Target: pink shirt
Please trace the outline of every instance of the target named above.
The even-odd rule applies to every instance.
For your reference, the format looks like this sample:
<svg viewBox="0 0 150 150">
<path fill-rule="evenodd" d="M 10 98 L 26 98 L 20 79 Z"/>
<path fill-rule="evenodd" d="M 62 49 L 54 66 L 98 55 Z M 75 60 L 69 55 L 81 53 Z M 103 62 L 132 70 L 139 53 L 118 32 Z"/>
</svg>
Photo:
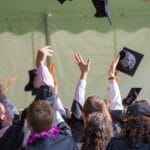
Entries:
<svg viewBox="0 0 150 150">
<path fill-rule="evenodd" d="M 54 83 L 53 78 L 47 67 L 48 66 L 43 65 L 37 68 L 37 74 L 34 81 L 34 87 L 37 88 L 38 88 L 43 85 L 50 85 L 54 87 Z"/>
</svg>

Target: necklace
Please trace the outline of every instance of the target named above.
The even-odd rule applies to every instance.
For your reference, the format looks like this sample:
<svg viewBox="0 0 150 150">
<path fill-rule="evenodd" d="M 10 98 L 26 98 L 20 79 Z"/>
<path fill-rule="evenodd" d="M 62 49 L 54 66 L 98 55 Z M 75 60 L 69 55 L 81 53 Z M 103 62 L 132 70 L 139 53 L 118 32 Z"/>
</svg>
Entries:
<svg viewBox="0 0 150 150">
<path fill-rule="evenodd" d="M 60 132 L 60 128 L 59 128 L 56 126 L 55 126 L 49 130 L 40 132 L 35 132 L 30 135 L 28 139 L 27 144 L 30 145 L 35 141 L 38 139 L 50 137 L 55 138 L 59 136 Z"/>
</svg>

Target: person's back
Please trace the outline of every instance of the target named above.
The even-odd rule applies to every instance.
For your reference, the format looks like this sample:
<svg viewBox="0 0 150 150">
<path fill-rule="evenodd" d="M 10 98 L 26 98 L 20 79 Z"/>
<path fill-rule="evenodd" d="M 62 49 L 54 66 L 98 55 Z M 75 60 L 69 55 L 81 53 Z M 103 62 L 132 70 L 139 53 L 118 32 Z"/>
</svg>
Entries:
<svg viewBox="0 0 150 150">
<path fill-rule="evenodd" d="M 109 144 L 106 150 L 150 150 L 150 143 L 146 143 L 142 141 L 138 142 L 139 143 L 135 143 L 131 145 L 130 146 L 128 139 L 126 138 L 113 138 Z"/>
<path fill-rule="evenodd" d="M 59 150 L 57 149 L 66 150 L 76 150 L 78 149 L 76 144 L 75 142 L 70 135 L 66 133 L 66 134 L 62 132 L 60 128 L 57 126 L 52 126 L 53 122 L 53 118 L 54 118 L 53 114 L 53 110 L 52 108 L 47 101 L 33 101 L 35 102 L 31 103 L 27 110 L 27 119 L 28 125 L 31 131 L 31 134 L 28 139 L 27 144 L 26 150 L 50 150 L 48 149 L 55 150 Z"/>
<path fill-rule="evenodd" d="M 23 138 L 23 132 L 20 131 L 22 130 L 21 126 L 19 126 L 11 125 L 7 130 L 4 135 L 0 138 L 0 149 L 3 150 L 16 150 L 20 149 L 22 144 Z"/>
<path fill-rule="evenodd" d="M 121 138 L 113 138 L 110 142 L 107 148 L 107 150 L 146 150 L 150 150 L 150 116 L 149 118 L 150 105 L 147 103 L 143 101 L 139 101 L 138 103 L 133 104 L 128 108 L 127 112 L 127 116 L 126 120 L 124 120 L 122 128 L 122 134 Z"/>
<path fill-rule="evenodd" d="M 7 116 L 4 105 L 1 102 L 0 105 L 0 149 L 3 150 L 15 150 L 19 149 L 19 148 L 21 145 L 23 137 L 23 133 L 21 132 L 22 130 L 22 121 L 21 123 L 18 119 L 18 117 L 17 115 L 14 119 L 14 122 L 11 123 L 9 119 L 9 117 L 7 117 Z"/>
<path fill-rule="evenodd" d="M 56 138 L 51 137 L 47 138 L 43 138 L 39 139 L 33 143 L 34 144 L 28 146 L 28 150 L 50 150 L 48 149 L 55 150 L 78 150 L 78 149 L 75 142 L 74 141 L 69 135 L 63 135 L 61 134 Z"/>
</svg>

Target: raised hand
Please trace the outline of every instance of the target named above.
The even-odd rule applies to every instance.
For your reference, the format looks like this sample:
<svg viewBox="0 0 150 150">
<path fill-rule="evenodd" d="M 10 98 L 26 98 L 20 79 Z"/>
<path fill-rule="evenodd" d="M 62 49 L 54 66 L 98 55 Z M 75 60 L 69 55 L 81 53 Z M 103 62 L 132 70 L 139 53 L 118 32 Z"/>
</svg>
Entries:
<svg viewBox="0 0 150 150">
<path fill-rule="evenodd" d="M 53 51 L 51 48 L 51 46 L 47 45 L 49 46 L 45 46 L 40 49 L 39 52 L 43 53 L 45 56 L 52 56 L 54 52 Z"/>
<path fill-rule="evenodd" d="M 108 76 L 109 74 L 109 78 L 114 78 L 115 77 L 116 69 L 118 63 L 120 58 L 120 55 L 118 55 L 116 59 L 113 60 L 111 65 L 109 69 Z"/>
<path fill-rule="evenodd" d="M 84 79 L 86 79 L 87 75 L 87 73 L 88 73 L 90 69 L 91 62 L 88 58 L 87 62 L 84 61 L 81 55 L 82 54 L 77 53 L 75 54 L 74 55 L 76 64 L 77 64 L 79 68 L 81 73 L 81 77 L 79 78 Z"/>
<path fill-rule="evenodd" d="M 38 50 L 37 58 L 36 59 L 36 66 L 38 67 L 42 65 L 44 65 L 44 64 L 46 60 L 47 56 L 52 56 L 54 52 L 53 51 L 51 48 L 51 46 L 46 46 L 42 47 L 42 48 Z"/>
</svg>

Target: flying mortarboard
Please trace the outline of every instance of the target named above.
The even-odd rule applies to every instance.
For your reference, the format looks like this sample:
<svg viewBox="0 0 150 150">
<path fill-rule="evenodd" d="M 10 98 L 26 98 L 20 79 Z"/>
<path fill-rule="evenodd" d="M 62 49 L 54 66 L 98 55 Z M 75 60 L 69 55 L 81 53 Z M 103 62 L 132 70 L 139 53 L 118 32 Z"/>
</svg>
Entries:
<svg viewBox="0 0 150 150">
<path fill-rule="evenodd" d="M 65 1 L 66 0 L 58 0 L 62 5 Z"/>
<path fill-rule="evenodd" d="M 144 55 L 135 51 L 132 50 L 125 47 L 124 47 L 122 51 L 120 51 L 119 56 L 120 54 L 120 59 L 117 66 L 117 70 L 118 70 L 131 76 L 133 76 L 137 69 Z"/>
<path fill-rule="evenodd" d="M 124 105 L 128 105 L 128 106 L 132 104 L 137 98 L 139 94 L 142 89 L 143 88 L 137 87 L 139 88 L 135 87 L 137 88 L 131 88 L 131 89 L 128 94 L 126 98 L 123 99 L 123 103 Z"/>
<path fill-rule="evenodd" d="M 92 0 L 93 3 L 95 8 L 96 8 L 95 18 L 96 17 L 107 17 L 110 23 L 111 24 L 112 24 L 111 21 L 111 17 L 109 5 L 108 1 L 110 0 Z"/>
<path fill-rule="evenodd" d="M 62 4 L 67 0 L 57 0 Z M 68 0 L 71 1 L 73 0 Z"/>
</svg>

